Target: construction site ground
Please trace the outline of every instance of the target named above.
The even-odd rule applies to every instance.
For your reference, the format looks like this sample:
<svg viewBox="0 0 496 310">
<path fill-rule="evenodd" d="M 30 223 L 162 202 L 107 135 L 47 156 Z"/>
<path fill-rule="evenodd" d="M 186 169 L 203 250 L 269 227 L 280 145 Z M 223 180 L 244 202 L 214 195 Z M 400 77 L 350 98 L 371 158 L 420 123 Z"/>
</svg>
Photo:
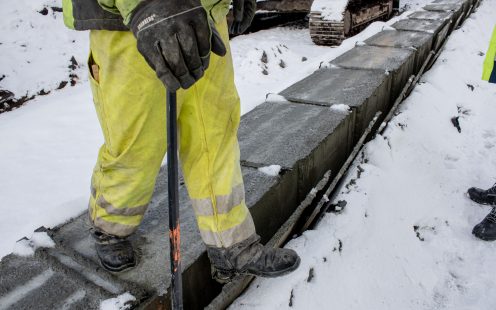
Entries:
<svg viewBox="0 0 496 310">
<path fill-rule="evenodd" d="M 232 41 L 244 113 L 239 132 L 246 200 L 264 242 L 271 240 L 322 178 L 340 170 L 371 123 L 379 124 L 405 93 L 414 76 L 428 69 L 388 125 L 383 125 L 375 136 L 358 155 L 334 199 L 347 201 L 346 209 L 339 214 L 326 214 L 318 225 L 288 243 L 302 256 L 302 264 L 296 272 L 283 278 L 268 280 L 257 279 L 231 307 L 238 308 L 365 309 L 494 309 L 494 282 L 485 269 L 495 267 L 494 245 L 476 240 L 469 231 L 488 211 L 474 205 L 462 194 L 471 185 L 490 186 L 496 171 L 496 159 L 492 150 L 496 143 L 492 119 L 496 90 L 480 80 L 483 56 L 488 43 L 496 7 L 494 0 L 486 0 L 480 4 L 470 0 L 437 0 L 416 12 L 409 12 L 386 23 L 376 23 L 338 48 L 310 47 L 309 39 L 290 45 L 282 40 L 268 43 L 282 33 L 290 33 L 283 38 L 302 37 L 304 29 L 283 28 L 249 34 L 266 38 L 254 47 L 240 37 Z M 85 67 L 79 57 L 74 60 L 79 66 L 52 71 L 49 80 L 31 84 L 51 92 L 16 110 L 0 114 L 0 138 L 3 148 L 1 186 L 2 210 L 8 210 L 0 231 L 7 239 L 2 245 L 0 309 L 86 309 L 166 306 L 169 283 L 168 263 L 166 170 L 161 171 L 153 199 L 143 224 L 132 241 L 140 250 L 140 263 L 134 270 L 117 274 L 106 273 L 99 265 L 88 233 L 90 226 L 84 211 L 86 194 L 82 186 L 87 185 L 97 147 L 101 140 L 95 116 L 91 116 L 91 97 L 84 76 Z M 181 223 L 185 304 L 188 309 L 204 308 L 223 288 L 210 278 L 210 268 L 185 188 L 181 186 Z M 6 76 L 4 84 L 17 94 L 26 91 L 26 84 L 11 82 Z M 74 87 L 66 86 L 56 91 L 63 74 L 77 80 Z M 53 10 L 54 21 L 61 20 Z M 36 226 L 46 227 L 31 233 Z M 85 37 L 73 39 L 84 43 Z M 66 39 L 71 35 L 58 33 Z"/>
</svg>

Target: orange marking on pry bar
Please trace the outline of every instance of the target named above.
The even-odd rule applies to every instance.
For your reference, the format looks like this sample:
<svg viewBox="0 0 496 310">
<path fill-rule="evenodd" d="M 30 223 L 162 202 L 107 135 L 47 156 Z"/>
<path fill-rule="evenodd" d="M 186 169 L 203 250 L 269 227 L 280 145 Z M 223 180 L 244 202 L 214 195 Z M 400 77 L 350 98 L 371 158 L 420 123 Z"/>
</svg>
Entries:
<svg viewBox="0 0 496 310">
<path fill-rule="evenodd" d="M 174 250 L 173 255 L 173 259 L 175 263 L 175 267 L 177 267 L 177 264 L 180 260 L 180 227 L 178 224 L 175 229 L 171 230 L 169 230 L 169 236 L 172 247 Z"/>
</svg>

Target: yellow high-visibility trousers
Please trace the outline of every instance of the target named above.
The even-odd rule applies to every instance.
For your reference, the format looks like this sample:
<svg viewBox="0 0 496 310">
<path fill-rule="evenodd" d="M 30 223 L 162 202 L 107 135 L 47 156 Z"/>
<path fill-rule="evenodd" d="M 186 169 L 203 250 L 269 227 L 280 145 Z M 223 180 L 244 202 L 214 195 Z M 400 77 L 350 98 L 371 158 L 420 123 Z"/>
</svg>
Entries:
<svg viewBox="0 0 496 310">
<path fill-rule="evenodd" d="M 89 59 L 90 77 L 95 106 L 104 136 L 104 143 L 100 149 L 97 162 L 93 172 L 89 209 L 90 219 L 96 228 L 108 234 L 124 237 L 133 233 L 139 227 L 152 195 L 157 177 L 166 149 L 166 121 L 165 88 L 136 48 L 136 40 L 131 32 L 99 31 L 90 32 L 91 55 Z M 202 79 L 186 90 L 181 90 L 177 92 L 178 109 L 179 155 L 183 174 L 196 216 L 202 238 L 208 246 L 227 247 L 242 241 L 255 234 L 254 223 L 246 205 L 240 164 L 237 131 L 240 119 L 240 102 L 235 86 L 232 60 L 229 48 L 225 58 L 211 54 L 210 65 Z M 229 42 L 226 19 L 215 25 L 228 48 Z"/>
<path fill-rule="evenodd" d="M 495 25 L 492 35 L 483 65 L 483 74 L 482 79 L 486 81 L 488 81 L 492 83 L 496 83 L 496 27 Z"/>
</svg>

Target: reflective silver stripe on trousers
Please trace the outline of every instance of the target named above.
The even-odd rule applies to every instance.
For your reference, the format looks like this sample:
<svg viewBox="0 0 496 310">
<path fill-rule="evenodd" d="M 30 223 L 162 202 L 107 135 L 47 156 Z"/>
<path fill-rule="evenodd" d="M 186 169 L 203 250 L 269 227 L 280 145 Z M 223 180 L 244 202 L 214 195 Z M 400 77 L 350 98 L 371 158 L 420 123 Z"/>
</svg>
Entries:
<svg viewBox="0 0 496 310">
<path fill-rule="evenodd" d="M 93 222 L 94 227 L 108 234 L 120 237 L 126 237 L 130 235 L 135 232 L 138 228 L 138 226 L 134 226 L 116 223 L 112 222 L 108 222 L 102 219 L 97 217 Z"/>
<path fill-rule="evenodd" d="M 125 207 L 117 208 L 113 206 L 101 195 L 98 199 L 96 203 L 99 207 L 103 208 L 109 215 L 131 216 L 140 215 L 144 215 L 147 209 L 148 205 L 148 204 L 140 206 L 134 207 Z"/>
<path fill-rule="evenodd" d="M 200 230 L 201 237 L 206 245 L 216 247 L 229 247 L 234 244 L 244 241 L 255 233 L 255 227 L 253 221 L 252 216 L 248 213 L 245 220 L 240 224 L 234 227 L 224 231 L 219 232 L 215 232 L 203 230 Z"/>
<path fill-rule="evenodd" d="M 234 207 L 240 205 L 243 201 L 245 197 L 244 187 L 243 183 L 233 187 L 231 194 L 219 196 L 215 196 L 216 200 L 216 208 L 217 214 L 226 214 Z M 194 211 L 197 216 L 212 216 L 215 214 L 212 202 L 210 198 L 204 199 L 191 199 Z"/>
</svg>

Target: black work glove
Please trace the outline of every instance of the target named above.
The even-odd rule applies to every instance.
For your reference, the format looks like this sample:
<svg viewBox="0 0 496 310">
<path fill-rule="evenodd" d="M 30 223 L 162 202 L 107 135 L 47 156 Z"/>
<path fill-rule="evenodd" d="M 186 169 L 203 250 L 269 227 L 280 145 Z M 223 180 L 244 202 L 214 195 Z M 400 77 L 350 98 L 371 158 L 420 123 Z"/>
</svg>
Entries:
<svg viewBox="0 0 496 310">
<path fill-rule="evenodd" d="M 255 14 L 256 10 L 256 0 L 233 0 L 233 15 L 234 19 L 228 31 L 232 34 L 237 35 L 241 34 L 246 31 L 251 24 Z"/>
<path fill-rule="evenodd" d="M 220 36 L 212 24 L 210 26 L 206 12 L 199 0 L 146 0 L 141 2 L 131 15 L 130 27 L 136 38 L 138 49 L 148 63 L 155 71 L 158 77 L 170 91 L 175 91 L 181 87 L 187 89 L 202 77 L 209 64 L 210 50 L 221 57 L 225 55 L 226 49 Z"/>
</svg>

